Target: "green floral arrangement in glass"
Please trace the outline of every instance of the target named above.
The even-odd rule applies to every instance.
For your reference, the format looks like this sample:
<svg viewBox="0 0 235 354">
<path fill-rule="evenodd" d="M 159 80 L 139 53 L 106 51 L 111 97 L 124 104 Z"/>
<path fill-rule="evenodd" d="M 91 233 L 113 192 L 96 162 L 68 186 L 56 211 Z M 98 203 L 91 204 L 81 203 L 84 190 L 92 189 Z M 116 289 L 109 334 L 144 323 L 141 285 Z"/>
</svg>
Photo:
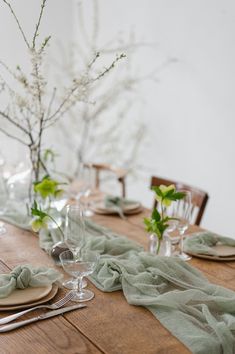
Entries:
<svg viewBox="0 0 235 354">
<path fill-rule="evenodd" d="M 162 185 L 158 186 L 154 186 L 151 188 L 155 193 L 155 197 L 159 205 L 160 213 L 156 207 L 153 211 L 150 218 L 144 218 L 144 222 L 146 226 L 147 231 L 157 235 L 159 241 L 156 252 L 158 254 L 160 247 L 161 241 L 163 238 L 164 231 L 169 227 L 169 220 L 177 220 L 177 218 L 166 216 L 165 213 L 166 208 L 171 206 L 172 202 L 184 198 L 185 194 L 182 192 L 178 192 L 173 184 L 168 186 Z"/>
<path fill-rule="evenodd" d="M 53 221 L 63 235 L 63 232 L 54 217 L 50 213 L 51 201 L 61 196 L 65 191 L 59 186 L 66 183 L 61 183 L 51 178 L 48 174 L 39 181 L 33 183 L 34 187 L 34 192 L 41 197 L 42 200 L 47 201 L 47 206 L 42 207 L 35 199 L 33 205 L 31 208 L 31 215 L 34 217 L 31 224 L 33 231 L 38 232 L 42 228 L 47 228 L 49 220 Z"/>
</svg>

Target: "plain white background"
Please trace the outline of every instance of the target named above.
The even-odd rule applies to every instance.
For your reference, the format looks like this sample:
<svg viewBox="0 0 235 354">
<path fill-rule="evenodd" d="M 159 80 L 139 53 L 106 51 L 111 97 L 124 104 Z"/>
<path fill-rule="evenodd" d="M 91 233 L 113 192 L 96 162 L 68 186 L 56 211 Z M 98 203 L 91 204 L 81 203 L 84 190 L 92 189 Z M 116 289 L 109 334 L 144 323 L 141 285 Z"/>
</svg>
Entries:
<svg viewBox="0 0 235 354">
<path fill-rule="evenodd" d="M 150 130 L 140 160 L 145 162 L 148 168 L 145 178 L 131 183 L 128 187 L 128 195 L 142 200 L 149 207 L 152 203 L 153 195 L 148 189 L 151 174 L 172 178 L 194 185 L 209 192 L 210 198 L 202 223 L 203 227 L 235 238 L 234 222 L 234 201 L 235 197 L 234 186 L 235 174 L 234 161 L 235 145 L 234 141 L 235 83 L 235 2 L 230 0 L 98 0 L 102 20 L 99 39 L 101 43 L 119 31 L 128 32 L 131 28 L 140 40 L 157 44 L 153 50 L 141 50 L 135 61 L 136 69 L 144 73 L 146 69 L 158 67 L 170 58 L 175 61 L 159 70 L 157 85 L 149 82 L 140 87 L 141 94 L 145 101 L 143 117 Z M 72 0 L 48 0 L 46 14 L 43 20 L 42 34 L 52 34 L 51 56 L 60 55 L 55 44 L 57 41 L 66 42 L 75 36 L 77 25 L 75 15 L 76 3 Z M 24 47 L 13 20 L 3 3 L 0 3 L 0 37 L 1 45 L 0 58 L 10 65 L 22 64 L 26 66 Z M 31 33 L 41 1 L 17 0 L 12 2 L 27 32 Z M 10 160 L 20 160 L 24 151 L 17 144 L 7 141 L 1 134 L 0 139 L 0 149 Z M 90 1 L 82 1 L 87 11 L 87 20 L 88 26 L 92 15 Z M 63 160 L 65 167 L 67 157 Z"/>
</svg>

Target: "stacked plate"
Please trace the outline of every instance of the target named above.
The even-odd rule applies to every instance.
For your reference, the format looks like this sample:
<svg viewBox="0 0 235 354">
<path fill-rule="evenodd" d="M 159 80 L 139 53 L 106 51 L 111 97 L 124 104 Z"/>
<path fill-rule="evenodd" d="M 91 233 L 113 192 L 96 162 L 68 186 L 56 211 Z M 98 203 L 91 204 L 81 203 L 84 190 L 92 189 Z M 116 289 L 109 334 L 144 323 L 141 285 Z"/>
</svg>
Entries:
<svg viewBox="0 0 235 354">
<path fill-rule="evenodd" d="M 22 290 L 18 289 L 14 290 L 8 297 L 0 299 L 0 311 L 20 309 L 32 307 L 41 304 L 45 303 L 52 299 L 56 294 L 58 290 L 58 285 L 54 284 L 43 287 L 31 288 L 27 288 Z"/>
<path fill-rule="evenodd" d="M 234 261 L 235 259 L 235 247 L 224 245 L 217 244 L 217 245 L 211 247 L 216 254 L 216 255 L 194 253 L 187 251 L 187 253 L 193 256 L 200 258 L 218 261 Z"/>
<path fill-rule="evenodd" d="M 111 208 L 106 207 L 105 205 L 105 201 L 97 201 L 99 202 L 94 202 L 91 207 L 94 212 L 98 214 L 107 214 L 105 215 L 112 214 L 117 214 L 117 211 Z M 122 209 L 123 213 L 127 215 L 130 215 L 139 213 L 142 211 L 142 207 L 141 203 L 137 202 L 132 202 L 134 203 L 128 203 L 128 204 L 123 206 Z"/>
</svg>

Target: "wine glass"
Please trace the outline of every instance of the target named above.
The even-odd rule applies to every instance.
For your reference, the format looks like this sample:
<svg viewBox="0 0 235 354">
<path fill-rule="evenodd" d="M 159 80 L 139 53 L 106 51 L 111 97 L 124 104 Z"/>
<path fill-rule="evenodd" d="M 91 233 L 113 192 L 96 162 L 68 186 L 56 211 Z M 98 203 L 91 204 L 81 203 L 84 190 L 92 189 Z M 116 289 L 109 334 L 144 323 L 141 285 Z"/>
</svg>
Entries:
<svg viewBox="0 0 235 354">
<path fill-rule="evenodd" d="M 179 244 L 179 252 L 176 256 L 185 261 L 187 261 L 191 259 L 191 257 L 185 253 L 184 254 L 183 247 L 183 242 L 185 231 L 188 229 L 191 217 L 191 192 L 187 190 L 179 189 L 178 192 L 180 192 L 184 193 L 184 197 L 181 199 L 174 202 L 174 217 L 177 218 L 177 222 L 176 227 L 179 232 L 180 237 Z"/>
<path fill-rule="evenodd" d="M 76 289 L 74 289 L 74 296 L 72 301 L 80 302 L 89 301 L 94 297 L 94 293 L 91 291 L 83 288 L 83 277 L 92 274 L 94 271 L 99 258 L 99 254 L 97 252 L 88 250 L 82 250 L 78 253 L 75 254 L 69 250 L 61 253 L 59 257 L 62 265 L 65 271 L 66 272 L 71 275 L 76 279 Z"/>
<path fill-rule="evenodd" d="M 79 253 L 80 249 L 84 246 L 85 226 L 84 222 L 83 209 L 80 203 L 76 203 L 78 204 L 70 204 L 66 206 L 65 226 L 64 233 L 65 238 L 65 242 L 70 250 L 75 254 Z"/>
<path fill-rule="evenodd" d="M 6 188 L 4 179 L 3 178 L 1 173 L 0 176 L 0 219 L 2 214 L 3 216 L 7 210 L 8 197 Z M 3 222 L 1 220 L 0 223 L 0 235 L 4 235 L 6 232 L 6 228 Z M 1 162 L 1 156 L 0 158 L 0 164 Z"/>
<path fill-rule="evenodd" d="M 64 231 L 64 241 L 69 249 L 74 255 L 78 255 L 81 249 L 84 245 L 85 227 L 84 221 L 83 210 L 81 204 L 77 203 L 78 204 L 71 204 L 66 206 L 65 226 Z M 74 289 L 74 283 L 72 279 L 71 279 L 63 283 L 64 286 L 69 289 Z M 83 279 L 83 287 L 87 286 L 87 282 Z"/>
<path fill-rule="evenodd" d="M 79 193 L 77 194 L 76 199 L 82 202 L 84 206 L 84 214 L 86 217 L 90 217 L 94 215 L 93 211 L 89 208 L 90 204 L 89 202 L 89 198 L 92 192 L 93 184 L 93 170 L 91 164 L 87 164 L 81 163 L 79 167 L 78 176 L 79 183 L 80 187 Z"/>
</svg>

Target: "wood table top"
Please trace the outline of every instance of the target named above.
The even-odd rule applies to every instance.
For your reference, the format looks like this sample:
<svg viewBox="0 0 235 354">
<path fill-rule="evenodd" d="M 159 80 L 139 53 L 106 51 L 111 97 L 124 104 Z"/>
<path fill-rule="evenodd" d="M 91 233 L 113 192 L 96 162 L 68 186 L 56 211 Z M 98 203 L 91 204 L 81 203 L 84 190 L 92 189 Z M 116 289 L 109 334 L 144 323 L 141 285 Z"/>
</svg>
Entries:
<svg viewBox="0 0 235 354">
<path fill-rule="evenodd" d="M 160 323 L 148 310 L 143 307 L 129 305 L 121 291 L 110 293 L 103 293 L 89 282 L 88 286 L 95 294 L 95 298 L 87 303 L 87 308 L 62 315 L 32 324 L 10 332 L 0 334 L 0 354 L 42 354 L 46 353 L 67 354 L 99 353 L 112 354 L 178 354 L 191 353 L 188 349 L 166 329 Z M 37 234 L 22 230 L 7 224 L 7 234 L 0 236 L 0 273 L 7 272 L 17 265 L 29 263 L 35 265 L 53 266 L 62 272 L 61 268 L 55 266 L 52 260 L 39 246 Z M 116 216 L 95 215 L 93 218 L 95 222 L 108 227 L 114 231 L 140 243 L 147 249 L 148 238 L 143 223 L 143 217 L 149 214 L 149 210 L 144 210 L 141 214 L 129 216 L 127 220 L 123 220 Z M 235 262 L 218 262 L 194 258 L 189 263 L 202 271 L 209 281 L 228 288 L 235 291 Z M 58 300 L 66 290 L 61 288 L 53 301 Z M 199 227 L 191 226 L 190 231 L 198 231 Z M 0 312 L 0 317 L 6 316 L 9 312 Z M 24 318 L 32 317 L 32 313 Z M 33 315 L 38 314 L 34 311 Z"/>
</svg>

